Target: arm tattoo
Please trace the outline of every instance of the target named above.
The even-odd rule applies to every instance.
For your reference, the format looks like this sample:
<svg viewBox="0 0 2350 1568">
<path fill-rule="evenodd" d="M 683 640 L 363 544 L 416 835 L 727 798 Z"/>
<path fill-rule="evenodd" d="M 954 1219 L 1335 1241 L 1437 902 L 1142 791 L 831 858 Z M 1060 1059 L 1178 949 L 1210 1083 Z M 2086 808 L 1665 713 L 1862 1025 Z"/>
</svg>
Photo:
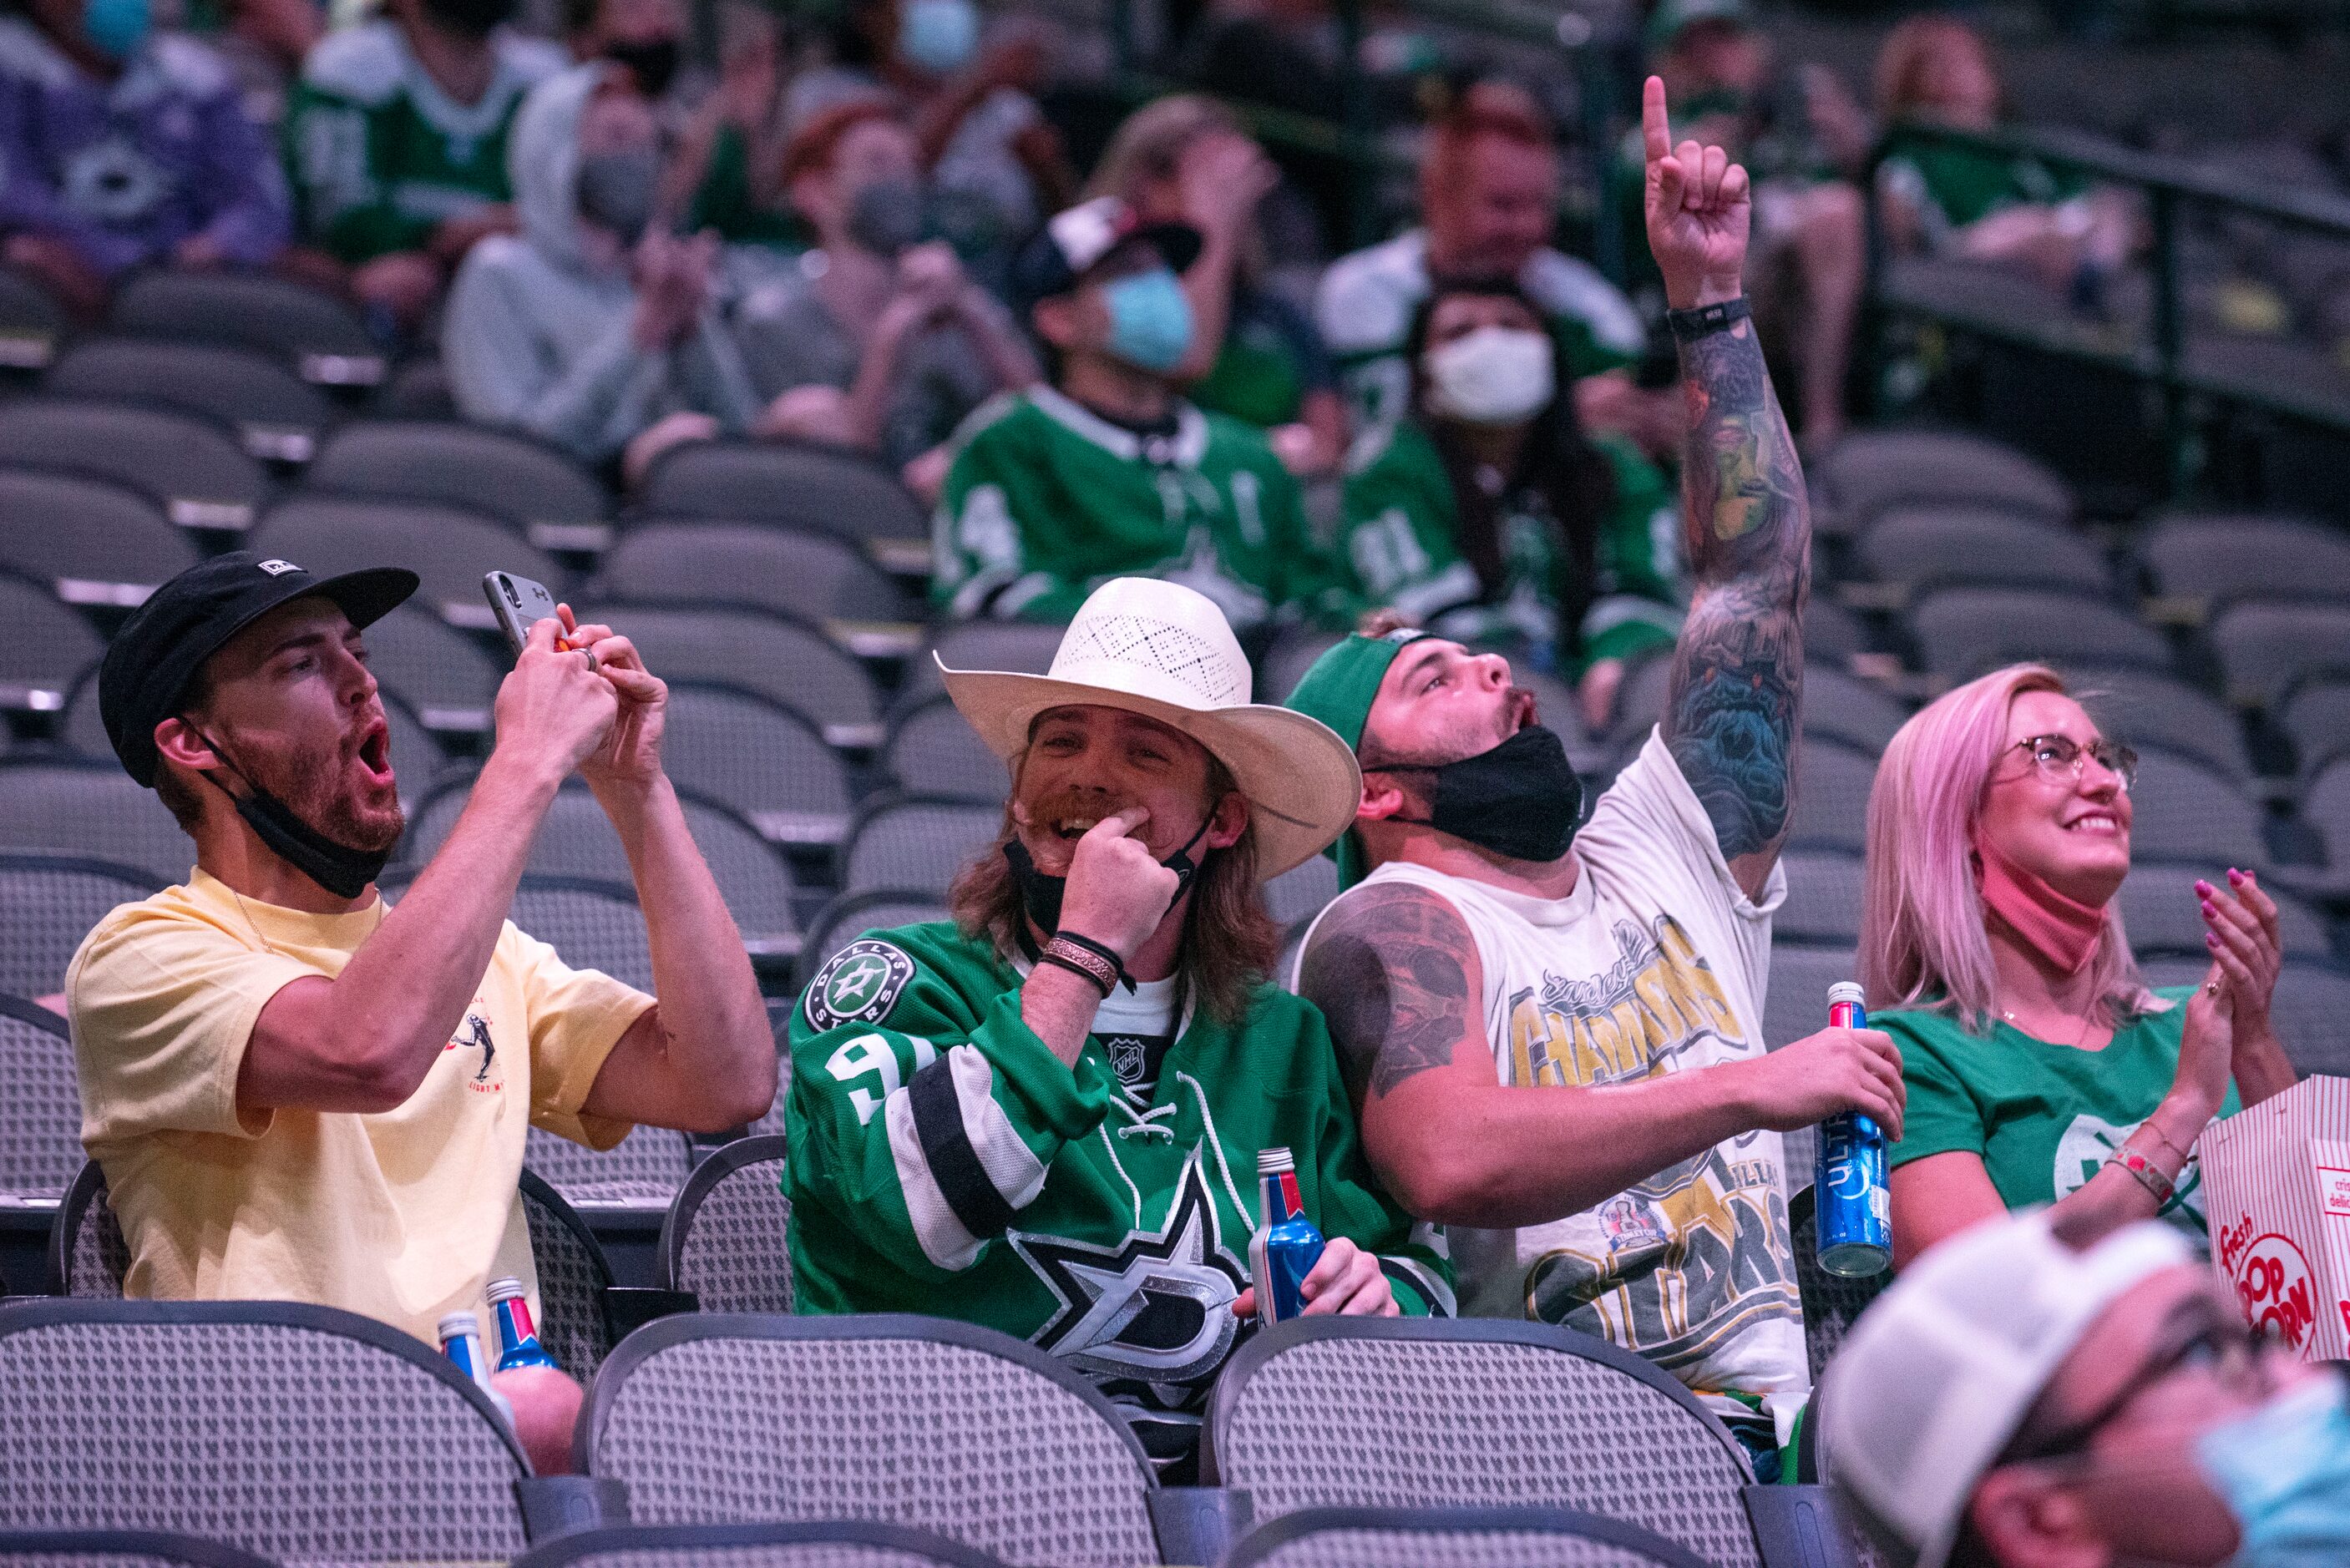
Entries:
<svg viewBox="0 0 2350 1568">
<path fill-rule="evenodd" d="M 1684 528 L 1697 588 L 1674 657 L 1663 731 L 1665 740 L 1711 822 L 1725 858 L 1774 854 L 1787 831 L 1794 794 L 1794 762 L 1803 674 L 1802 615 L 1809 587 L 1810 523 L 1803 474 L 1750 320 L 1682 346 L 1682 370 L 1690 419 L 1683 462 Z"/>
<path fill-rule="evenodd" d="M 1419 1073 L 1451 1064 L 1456 1049 L 1476 1026 L 1466 959 L 1474 947 L 1463 920 L 1441 897 L 1409 884 L 1387 884 L 1364 891 L 1331 911 L 1304 958 L 1300 992 L 1323 1011 L 1331 1030 L 1349 1088 L 1358 1106 L 1368 1096 L 1383 1096 Z"/>
</svg>

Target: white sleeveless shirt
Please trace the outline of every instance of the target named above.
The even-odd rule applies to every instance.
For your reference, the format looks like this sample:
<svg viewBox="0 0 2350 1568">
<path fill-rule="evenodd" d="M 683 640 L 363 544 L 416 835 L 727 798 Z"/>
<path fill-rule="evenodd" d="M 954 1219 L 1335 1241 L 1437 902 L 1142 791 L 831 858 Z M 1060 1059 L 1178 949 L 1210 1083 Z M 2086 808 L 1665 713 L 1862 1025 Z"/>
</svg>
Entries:
<svg viewBox="0 0 2350 1568">
<path fill-rule="evenodd" d="M 1500 1082 L 1512 1085 L 1601 1086 L 1760 1056 L 1773 912 L 1785 895 L 1784 873 L 1774 866 L 1760 902 L 1748 898 L 1727 867 L 1710 820 L 1661 739 L 1654 731 L 1573 842 L 1581 874 L 1568 898 L 1540 899 L 1404 862 L 1379 866 L 1360 887 L 1407 881 L 1443 896 L 1470 929 L 1482 968 L 1484 1020 Z M 1584 1212 L 1510 1231 L 1448 1228 L 1464 1314 L 1536 1318 L 1593 1333 L 1645 1356 L 1696 1390 L 1762 1396 L 1789 1419 L 1809 1384 L 1788 1218 L 1781 1135 L 1760 1129 L 1735 1137 Z"/>
</svg>

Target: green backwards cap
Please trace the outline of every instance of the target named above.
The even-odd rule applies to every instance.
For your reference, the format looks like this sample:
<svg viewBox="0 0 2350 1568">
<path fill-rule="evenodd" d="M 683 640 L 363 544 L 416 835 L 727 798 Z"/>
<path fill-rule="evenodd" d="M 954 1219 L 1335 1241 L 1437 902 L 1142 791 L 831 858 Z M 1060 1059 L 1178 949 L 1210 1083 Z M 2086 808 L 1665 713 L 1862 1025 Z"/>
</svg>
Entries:
<svg viewBox="0 0 2350 1568">
<path fill-rule="evenodd" d="M 1378 637 L 1351 635 L 1322 654 L 1308 670 L 1284 701 L 1284 707 L 1323 722 L 1359 754 L 1363 731 L 1387 670 L 1402 648 L 1435 634 L 1414 628 L 1399 628 Z M 1325 852 L 1336 860 L 1341 891 L 1353 886 L 1367 874 L 1364 852 L 1356 831 L 1349 827 Z"/>
</svg>

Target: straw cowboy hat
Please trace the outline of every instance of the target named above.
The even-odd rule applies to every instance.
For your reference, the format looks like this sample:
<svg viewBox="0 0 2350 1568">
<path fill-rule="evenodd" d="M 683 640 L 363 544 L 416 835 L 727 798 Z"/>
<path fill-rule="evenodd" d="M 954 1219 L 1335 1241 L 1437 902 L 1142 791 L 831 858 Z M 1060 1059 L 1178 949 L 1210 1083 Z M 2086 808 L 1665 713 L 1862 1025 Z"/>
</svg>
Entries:
<svg viewBox="0 0 2350 1568">
<path fill-rule="evenodd" d="M 1279 707 L 1249 703 L 1251 670 L 1222 611 L 1203 594 L 1176 584 L 1128 576 L 1106 583 L 1087 598 L 1070 623 L 1047 675 L 941 669 L 951 699 L 991 751 L 1009 763 L 1027 746 L 1035 718 L 1053 709 L 1077 705 L 1115 707 L 1148 716 L 1194 739 L 1227 767 L 1252 809 L 1261 877 L 1269 879 L 1316 855 L 1353 823 L 1361 795 L 1360 774 L 1353 753 L 1337 734 L 1317 720 Z"/>
</svg>

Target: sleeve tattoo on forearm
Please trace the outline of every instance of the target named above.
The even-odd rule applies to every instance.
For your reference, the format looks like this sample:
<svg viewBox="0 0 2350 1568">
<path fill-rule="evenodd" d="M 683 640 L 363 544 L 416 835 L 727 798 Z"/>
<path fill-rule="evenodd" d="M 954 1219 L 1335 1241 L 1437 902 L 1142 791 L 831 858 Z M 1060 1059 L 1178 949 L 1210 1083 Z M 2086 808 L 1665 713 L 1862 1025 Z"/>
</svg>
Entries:
<svg viewBox="0 0 2350 1568">
<path fill-rule="evenodd" d="M 1794 759 L 1803 672 L 1801 618 L 1808 591 L 1810 526 L 1804 477 L 1750 320 L 1682 346 L 1682 369 L 1691 421 L 1684 454 L 1684 526 L 1697 589 L 1676 650 L 1663 728 L 1665 740 L 1710 818 L 1726 858 L 1774 851 L 1787 830 L 1794 797 Z"/>
<path fill-rule="evenodd" d="M 1409 885 L 1386 885 L 1363 891 L 1331 912 L 1304 958 L 1300 990 L 1327 1018 L 1350 1091 L 1359 1105 L 1367 1096 L 1383 1096 L 1421 1071 L 1449 1065 L 1470 1027 L 1471 1000 L 1465 960 L 1472 940 L 1461 918 L 1442 898 Z"/>
</svg>

